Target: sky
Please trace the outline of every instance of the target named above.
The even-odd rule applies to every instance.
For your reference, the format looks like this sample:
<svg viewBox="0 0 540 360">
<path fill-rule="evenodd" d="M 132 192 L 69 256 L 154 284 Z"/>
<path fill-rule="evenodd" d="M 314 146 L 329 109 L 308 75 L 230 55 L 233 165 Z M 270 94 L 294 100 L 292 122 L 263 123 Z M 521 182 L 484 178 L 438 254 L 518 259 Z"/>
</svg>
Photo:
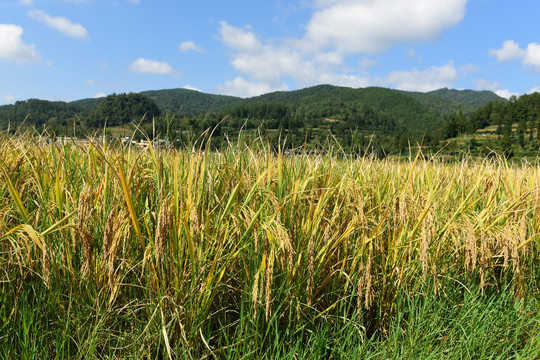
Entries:
<svg viewBox="0 0 540 360">
<path fill-rule="evenodd" d="M 0 105 L 33 98 L 67 101 L 124 93 L 176 88 L 186 88 L 208 93 L 250 97 L 274 91 L 293 90 L 321 84 L 329 84 L 356 88 L 378 86 L 395 89 L 426 92 L 445 87 L 456 89 L 491 90 L 504 97 L 540 91 L 540 0 L 324 0 L 189 0 L 0 0 Z"/>
</svg>

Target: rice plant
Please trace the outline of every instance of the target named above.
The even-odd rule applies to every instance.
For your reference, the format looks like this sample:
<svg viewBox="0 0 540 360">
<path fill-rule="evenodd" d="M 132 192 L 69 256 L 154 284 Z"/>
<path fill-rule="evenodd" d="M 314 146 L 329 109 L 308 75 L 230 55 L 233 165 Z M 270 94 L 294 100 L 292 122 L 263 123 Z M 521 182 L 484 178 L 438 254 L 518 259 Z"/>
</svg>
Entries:
<svg viewBox="0 0 540 360">
<path fill-rule="evenodd" d="M 0 358 L 304 358 L 333 357 L 394 358 L 443 357 L 475 358 L 480 350 L 485 358 L 538 357 L 539 339 L 538 284 L 540 168 L 530 163 L 510 164 L 501 158 L 452 162 L 425 158 L 420 150 L 407 159 L 341 158 L 337 152 L 288 156 L 272 150 L 261 138 L 246 146 L 239 142 L 218 153 L 204 149 L 125 148 L 104 142 L 54 144 L 26 134 L 0 137 Z M 486 322 L 499 326 L 500 336 L 485 349 L 474 343 L 494 330 Z"/>
</svg>

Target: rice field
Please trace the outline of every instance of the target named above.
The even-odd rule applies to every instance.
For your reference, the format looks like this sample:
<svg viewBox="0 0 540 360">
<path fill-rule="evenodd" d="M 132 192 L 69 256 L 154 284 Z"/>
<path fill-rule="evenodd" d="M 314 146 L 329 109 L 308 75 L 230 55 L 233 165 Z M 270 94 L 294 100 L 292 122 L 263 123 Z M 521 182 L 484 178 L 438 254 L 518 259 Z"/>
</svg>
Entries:
<svg viewBox="0 0 540 360">
<path fill-rule="evenodd" d="M 409 159 L 342 158 L 336 154 L 288 156 L 271 150 L 261 138 L 248 145 L 236 144 L 218 153 L 199 148 L 179 150 L 148 147 L 141 149 L 94 142 L 57 144 L 27 135 L 0 134 L 0 359 L 49 358 L 171 359 L 182 358 L 377 358 L 540 358 L 539 255 L 540 209 L 540 169 L 535 163 L 509 164 L 503 158 L 452 162 L 427 158 L 419 151 L 412 151 Z"/>
</svg>

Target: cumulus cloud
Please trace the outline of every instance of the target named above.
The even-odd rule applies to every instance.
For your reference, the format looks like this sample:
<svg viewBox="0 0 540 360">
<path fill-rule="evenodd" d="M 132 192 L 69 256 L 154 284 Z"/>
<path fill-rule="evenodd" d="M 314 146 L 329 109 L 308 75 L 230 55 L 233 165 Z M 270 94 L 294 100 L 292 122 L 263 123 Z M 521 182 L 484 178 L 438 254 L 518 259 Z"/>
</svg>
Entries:
<svg viewBox="0 0 540 360">
<path fill-rule="evenodd" d="M 518 43 L 512 40 L 504 41 L 502 48 L 498 49 L 489 49 L 489 55 L 496 57 L 498 62 L 508 62 L 516 59 L 520 59 L 526 56 L 526 51 L 520 48 Z"/>
<path fill-rule="evenodd" d="M 391 72 L 386 78 L 382 80 L 383 84 L 393 85 L 396 89 L 408 91 L 415 91 L 426 92 L 435 90 L 446 87 L 453 87 L 455 83 L 459 80 L 459 73 L 452 61 L 449 61 L 446 65 L 438 67 L 432 66 L 424 70 L 419 70 L 415 68 L 409 71 L 399 71 Z"/>
<path fill-rule="evenodd" d="M 377 65 L 375 60 L 365 57 L 352 66 L 346 63 L 350 55 L 363 55 L 376 54 L 400 43 L 415 43 L 434 39 L 446 28 L 457 25 L 465 15 L 467 0 L 408 0 L 316 0 L 314 12 L 305 28 L 305 32 L 301 37 L 278 40 L 261 40 L 250 26 L 238 27 L 233 26 L 224 21 L 220 22 L 219 34 L 218 38 L 230 49 L 231 65 L 241 74 L 237 78 L 222 85 L 222 89 L 233 89 L 236 93 L 240 84 L 249 88 L 243 95 L 268 91 L 277 88 L 285 88 L 286 80 L 294 82 L 295 86 L 302 87 L 325 83 L 355 87 L 361 87 L 382 82 L 371 78 L 363 69 Z M 454 84 L 458 78 L 458 70 L 452 63 L 441 67 L 433 67 L 423 71 L 414 69 L 410 72 L 393 72 L 384 80 L 386 84 L 395 84 L 403 88 L 425 91 Z"/>
<path fill-rule="evenodd" d="M 221 21 L 219 30 L 220 34 L 220 39 L 228 46 L 235 50 L 250 53 L 256 53 L 261 51 L 265 48 L 259 40 L 258 40 L 249 27 L 245 29 L 240 28 L 229 25 L 226 21 Z"/>
<path fill-rule="evenodd" d="M 508 99 L 513 96 L 519 96 L 519 94 L 517 93 L 512 92 L 506 89 L 501 89 L 494 92 L 499 96 Z"/>
<path fill-rule="evenodd" d="M 90 86 L 94 85 L 95 83 L 96 82 L 92 79 L 89 79 L 85 81 L 85 85 Z"/>
<path fill-rule="evenodd" d="M 251 78 L 249 81 L 242 77 L 237 78 L 222 86 L 219 90 L 232 89 L 229 93 L 233 93 L 240 96 L 253 96 L 272 91 L 288 89 L 284 79 L 292 79 L 297 86 L 303 87 L 318 84 L 331 83 L 337 85 L 356 87 L 367 86 L 369 82 L 363 72 L 351 73 L 341 69 L 344 60 L 342 55 L 336 52 L 304 53 L 289 46 L 291 44 L 275 44 L 271 42 L 264 42 L 257 38 L 250 28 L 237 28 L 222 21 L 219 38 L 233 50 L 231 64 L 237 70 Z M 240 91 L 239 85 L 245 85 L 247 89 L 244 93 Z"/>
<path fill-rule="evenodd" d="M 0 24 L 0 59 L 5 59 L 13 61 L 20 64 L 25 62 L 30 63 L 38 63 L 42 60 L 39 52 L 35 50 L 34 45 L 29 45 L 24 43 L 21 37 L 23 33 L 23 28 L 19 26 L 11 24 Z"/>
<path fill-rule="evenodd" d="M 232 57 L 231 65 L 237 70 L 250 76 L 255 80 L 275 86 L 282 83 L 282 77 L 291 76 L 301 81 L 311 77 L 316 73 L 312 62 L 303 60 L 300 53 L 285 46 L 276 46 L 272 44 L 264 44 L 248 29 L 243 29 L 228 25 L 226 22 L 221 22 L 220 35 L 220 39 L 231 48 L 234 50 Z"/>
<path fill-rule="evenodd" d="M 19 4 L 22 5 L 29 6 L 33 5 L 33 0 L 19 0 Z"/>
<path fill-rule="evenodd" d="M 197 45 L 192 41 L 184 41 L 179 45 L 179 49 L 184 52 L 188 51 L 192 50 L 190 51 L 204 52 L 204 49 L 201 47 Z"/>
<path fill-rule="evenodd" d="M 527 48 L 525 58 L 523 61 L 523 65 L 524 65 L 530 68 L 535 72 L 540 72 L 540 44 L 536 43 L 530 43 Z"/>
<path fill-rule="evenodd" d="M 100 93 L 96 93 L 93 97 L 94 98 L 100 98 L 105 97 L 107 96 L 105 92 L 98 92 Z"/>
<path fill-rule="evenodd" d="M 242 97 L 250 97 L 259 95 L 275 91 L 288 90 L 288 87 L 284 84 L 280 85 L 276 87 L 273 87 L 266 83 L 258 81 L 249 81 L 241 77 L 236 77 L 234 80 L 228 81 L 223 85 L 216 86 L 217 92 L 224 95 L 228 95 Z"/>
<path fill-rule="evenodd" d="M 135 72 L 153 74 L 170 74 L 174 73 L 173 68 L 166 62 L 161 62 L 153 60 L 150 60 L 142 58 L 138 58 L 129 66 L 129 70 Z"/>
<path fill-rule="evenodd" d="M 314 49 L 334 48 L 338 51 L 346 53 L 369 53 L 374 54 L 385 50 L 394 45 L 405 42 L 415 42 L 435 39 L 445 28 L 457 25 L 464 18 L 467 0 L 447 0 L 443 1 L 423 0 L 365 0 L 361 1 L 343 0 L 321 0 L 316 3 L 321 9 L 315 12 L 306 26 L 306 33 L 303 41 L 305 46 Z"/>
<path fill-rule="evenodd" d="M 80 24 L 74 23 L 66 18 L 60 16 L 56 17 L 51 16 L 41 10 L 33 9 L 27 13 L 30 18 L 35 19 L 42 22 L 47 26 L 56 30 L 67 36 L 74 38 L 83 39 L 88 39 L 88 33 L 85 27 Z"/>
<path fill-rule="evenodd" d="M 520 48 L 519 44 L 512 40 L 504 41 L 502 48 L 498 49 L 490 49 L 489 54 L 491 56 L 495 56 L 499 62 L 508 62 L 513 60 L 522 59 L 522 65 L 528 68 L 534 72 L 540 73 L 540 44 L 536 43 L 529 43 L 526 49 Z"/>
</svg>

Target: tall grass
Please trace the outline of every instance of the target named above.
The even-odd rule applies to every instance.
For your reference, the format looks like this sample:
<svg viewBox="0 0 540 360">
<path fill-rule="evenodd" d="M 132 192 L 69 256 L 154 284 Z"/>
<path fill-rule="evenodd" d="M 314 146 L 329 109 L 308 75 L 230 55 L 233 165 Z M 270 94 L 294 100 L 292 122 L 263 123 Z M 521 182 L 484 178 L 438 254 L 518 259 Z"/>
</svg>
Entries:
<svg viewBox="0 0 540 360">
<path fill-rule="evenodd" d="M 35 357 L 162 358 L 306 358 L 326 356 L 396 357 L 472 357 L 480 351 L 488 357 L 538 356 L 539 342 L 538 282 L 540 169 L 532 164 L 510 165 L 502 159 L 471 160 L 450 163 L 424 158 L 420 152 L 406 161 L 364 158 L 343 159 L 331 154 L 286 156 L 271 151 L 262 140 L 248 146 L 234 145 L 220 153 L 197 150 L 131 149 L 102 144 L 50 144 L 25 135 L 10 137 L 3 135 L 0 140 L 0 355 L 6 358 L 31 358 Z M 486 349 L 474 343 L 488 334 L 494 339 Z"/>
</svg>

